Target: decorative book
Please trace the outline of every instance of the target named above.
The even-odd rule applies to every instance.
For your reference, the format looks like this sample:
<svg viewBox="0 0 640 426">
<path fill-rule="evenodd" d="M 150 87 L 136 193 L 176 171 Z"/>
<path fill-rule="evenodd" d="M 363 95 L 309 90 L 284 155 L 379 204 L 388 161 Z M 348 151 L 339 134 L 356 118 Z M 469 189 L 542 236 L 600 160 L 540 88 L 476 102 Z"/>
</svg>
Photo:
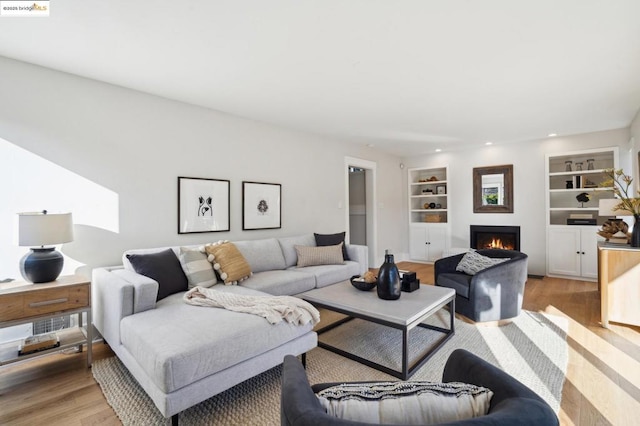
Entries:
<svg viewBox="0 0 640 426">
<path fill-rule="evenodd" d="M 60 345 L 60 341 L 56 333 L 47 333 L 49 334 L 44 334 L 32 336 L 24 339 L 19 349 L 19 355 L 24 355 L 33 353 L 61 346 Z"/>
</svg>

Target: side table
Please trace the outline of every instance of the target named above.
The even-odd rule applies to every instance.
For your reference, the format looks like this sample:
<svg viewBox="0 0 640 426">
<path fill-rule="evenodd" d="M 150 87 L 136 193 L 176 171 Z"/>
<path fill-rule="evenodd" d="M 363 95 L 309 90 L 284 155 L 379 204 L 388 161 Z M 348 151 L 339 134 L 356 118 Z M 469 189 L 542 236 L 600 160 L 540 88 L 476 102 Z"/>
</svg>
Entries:
<svg viewBox="0 0 640 426">
<path fill-rule="evenodd" d="M 78 326 L 56 331 L 61 346 L 29 354 L 19 355 L 19 341 L 0 344 L 0 366 L 60 351 L 64 349 L 78 346 L 81 350 L 83 343 L 87 348 L 87 364 L 89 368 L 92 363 L 92 342 L 93 338 L 91 314 L 91 283 L 87 278 L 79 275 L 60 276 L 55 282 L 35 284 L 27 282 L 18 282 L 0 283 L 0 328 L 12 326 L 62 316 L 78 315 Z M 86 313 L 86 323 L 82 321 L 82 313 Z"/>
</svg>

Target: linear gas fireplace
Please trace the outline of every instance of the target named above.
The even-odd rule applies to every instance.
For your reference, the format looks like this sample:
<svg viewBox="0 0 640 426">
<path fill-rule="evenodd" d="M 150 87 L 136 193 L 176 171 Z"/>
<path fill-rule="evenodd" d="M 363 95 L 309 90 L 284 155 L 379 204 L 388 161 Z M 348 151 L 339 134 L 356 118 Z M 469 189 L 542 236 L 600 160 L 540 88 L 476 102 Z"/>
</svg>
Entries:
<svg viewBox="0 0 640 426">
<path fill-rule="evenodd" d="M 486 249 L 497 248 L 520 251 L 520 226 L 488 226 L 470 225 L 470 247 L 477 249 Z"/>
</svg>

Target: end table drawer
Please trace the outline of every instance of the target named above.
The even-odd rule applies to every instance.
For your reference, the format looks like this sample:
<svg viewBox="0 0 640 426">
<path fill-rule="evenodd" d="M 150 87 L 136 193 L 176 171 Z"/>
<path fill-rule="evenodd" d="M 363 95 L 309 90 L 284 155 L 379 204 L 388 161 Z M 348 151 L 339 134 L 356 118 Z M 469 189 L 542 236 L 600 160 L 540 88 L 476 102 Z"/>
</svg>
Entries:
<svg viewBox="0 0 640 426">
<path fill-rule="evenodd" d="M 0 321 L 14 320 L 51 313 L 85 307 L 89 306 L 89 286 L 84 285 L 58 288 L 50 288 L 26 293 L 10 294 L 4 295 L 0 300 L 3 308 L 0 312 Z"/>
</svg>

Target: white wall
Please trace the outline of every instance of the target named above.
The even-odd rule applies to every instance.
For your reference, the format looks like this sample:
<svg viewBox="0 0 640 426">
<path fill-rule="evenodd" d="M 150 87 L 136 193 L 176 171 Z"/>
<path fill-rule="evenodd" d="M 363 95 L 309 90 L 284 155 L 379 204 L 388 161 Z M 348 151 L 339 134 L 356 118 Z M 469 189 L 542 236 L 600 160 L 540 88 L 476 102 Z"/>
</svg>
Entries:
<svg viewBox="0 0 640 426">
<path fill-rule="evenodd" d="M 609 131 L 532 141 L 524 143 L 486 146 L 477 149 L 454 152 L 445 152 L 418 157 L 402 159 L 407 168 L 449 166 L 448 191 L 450 199 L 449 216 L 452 231 L 451 246 L 456 247 L 469 247 L 469 225 L 515 225 L 521 227 L 521 250 L 529 255 L 529 273 L 543 276 L 546 272 L 545 178 L 545 154 L 602 147 L 619 146 L 621 164 L 629 164 L 629 128 Z M 473 214 L 472 179 L 473 167 L 491 166 L 505 164 L 514 164 L 514 214 Z M 407 174 L 404 173 L 404 188 L 406 198 Z M 408 234 L 408 226 L 405 226 L 405 234 Z M 405 211 L 404 218 L 409 214 Z"/>
<path fill-rule="evenodd" d="M 2 183 L 0 213 L 0 278 L 9 277 L 19 278 L 18 260 L 28 250 L 15 245 L 15 212 L 36 210 L 73 211 L 75 224 L 75 241 L 61 248 L 67 259 L 64 274 L 79 269 L 85 273 L 94 266 L 118 264 L 123 251 L 130 248 L 202 243 L 224 239 L 234 240 L 294 235 L 307 232 L 333 233 L 345 230 L 345 203 L 344 156 L 376 161 L 378 181 L 378 259 L 371 259 L 372 266 L 380 262 L 385 248 L 397 251 L 404 249 L 402 195 L 397 189 L 402 183 L 399 159 L 363 146 L 280 128 L 169 100 L 0 57 L 0 139 L 0 176 Z M 177 180 L 178 176 L 230 179 L 231 183 L 231 232 L 177 235 Z M 242 231 L 241 190 L 243 180 L 282 184 L 282 230 Z"/>
</svg>

